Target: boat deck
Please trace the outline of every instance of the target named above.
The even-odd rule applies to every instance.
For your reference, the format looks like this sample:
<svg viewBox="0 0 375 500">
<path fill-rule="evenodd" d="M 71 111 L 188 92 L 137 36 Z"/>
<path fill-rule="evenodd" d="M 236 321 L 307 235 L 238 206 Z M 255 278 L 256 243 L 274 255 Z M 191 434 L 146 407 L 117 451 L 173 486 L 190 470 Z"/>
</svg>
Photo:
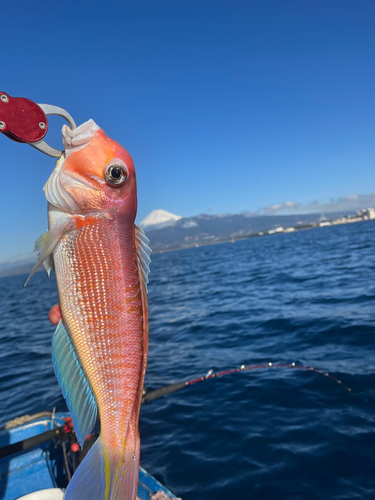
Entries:
<svg viewBox="0 0 375 500">
<path fill-rule="evenodd" d="M 10 455 L 0 459 L 0 500 L 16 500 L 23 496 L 43 489 L 56 488 L 64 489 L 67 485 L 64 456 L 61 443 L 54 438 L 26 450 L 19 449 Z M 0 451 L 6 447 L 60 427 L 64 425 L 65 418 L 70 416 L 66 413 L 58 413 L 53 418 L 43 417 L 13 428 L 0 430 Z M 142 500 L 148 500 L 159 491 L 169 498 L 176 498 L 173 494 L 140 466 L 137 499 Z"/>
</svg>

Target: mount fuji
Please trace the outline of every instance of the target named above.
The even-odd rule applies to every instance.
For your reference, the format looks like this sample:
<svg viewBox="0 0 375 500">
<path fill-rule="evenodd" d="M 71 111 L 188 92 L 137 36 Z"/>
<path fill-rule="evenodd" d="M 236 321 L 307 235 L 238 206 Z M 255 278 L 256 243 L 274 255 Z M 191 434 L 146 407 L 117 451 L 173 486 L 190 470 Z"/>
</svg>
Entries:
<svg viewBox="0 0 375 500">
<path fill-rule="evenodd" d="M 181 216 L 168 212 L 162 209 L 158 209 L 153 211 L 143 220 L 138 224 L 143 229 L 159 229 L 171 225 L 182 218 Z"/>
</svg>

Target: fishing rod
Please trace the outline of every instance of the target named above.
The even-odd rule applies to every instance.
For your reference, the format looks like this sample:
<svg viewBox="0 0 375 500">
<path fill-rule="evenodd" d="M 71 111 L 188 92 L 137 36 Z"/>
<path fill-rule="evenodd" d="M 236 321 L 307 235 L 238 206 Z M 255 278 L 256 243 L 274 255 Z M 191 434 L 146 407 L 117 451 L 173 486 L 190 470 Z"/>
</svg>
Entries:
<svg viewBox="0 0 375 500">
<path fill-rule="evenodd" d="M 177 391 L 185 387 L 216 378 L 241 372 L 254 370 L 283 368 L 313 372 L 330 379 L 339 385 L 345 390 L 353 395 L 352 389 L 347 386 L 339 379 L 327 372 L 322 371 L 313 367 L 292 363 L 275 363 L 269 362 L 267 363 L 246 366 L 242 364 L 240 367 L 215 373 L 213 370 L 209 370 L 205 376 L 186 381 L 174 383 L 152 391 L 145 391 L 142 398 L 142 404 L 160 398 Z M 48 441 L 54 438 L 58 438 L 61 442 L 68 439 L 72 440 L 74 432 L 70 416 L 66 421 L 64 425 L 52 430 L 39 434 L 38 435 L 10 445 L 5 446 L 0 448 L 0 459 L 21 451 L 35 447 Z M 8 428 L 18 425 L 18 419 L 15 419 L 14 424 L 10 422 L 5 426 Z M 75 438 L 74 441 L 72 451 L 77 452 L 79 448 Z M 27 417 L 27 421 L 35 420 L 35 416 Z"/>
<path fill-rule="evenodd" d="M 215 373 L 213 370 L 209 370 L 205 376 L 187 381 L 179 382 L 165 386 L 159 389 L 148 392 L 144 392 L 142 399 L 142 403 L 145 403 L 172 393 L 188 386 L 211 379 L 240 372 L 263 369 L 276 368 L 284 368 L 300 370 L 313 372 L 323 376 L 332 380 L 339 385 L 345 390 L 353 395 L 352 389 L 346 386 L 343 382 L 327 372 L 325 372 L 310 366 L 300 365 L 294 362 L 290 364 L 284 363 L 274 363 L 271 362 L 267 363 L 248 366 L 241 365 L 241 367 Z"/>
</svg>

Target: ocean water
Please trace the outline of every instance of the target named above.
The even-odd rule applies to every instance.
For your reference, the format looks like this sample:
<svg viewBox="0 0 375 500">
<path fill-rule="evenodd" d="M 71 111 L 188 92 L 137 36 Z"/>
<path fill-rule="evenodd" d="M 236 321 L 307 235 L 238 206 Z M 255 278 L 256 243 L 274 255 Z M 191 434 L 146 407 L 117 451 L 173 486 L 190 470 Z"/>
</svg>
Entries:
<svg viewBox="0 0 375 500">
<path fill-rule="evenodd" d="M 241 366 L 263 363 L 294 363 L 328 372 L 352 389 L 350 393 L 333 380 L 313 371 L 278 368 L 259 369 L 207 380 L 142 406 L 140 424 L 142 448 L 141 464 L 183 500 L 272 499 L 334 499 L 375 499 L 375 221 L 358 223 L 278 235 L 153 255 L 149 288 L 150 320 L 150 345 L 146 387 L 151 390 L 176 382 L 203 376 L 211 369 L 216 372 Z M 50 348 L 53 328 L 47 320 L 48 310 L 57 300 L 55 279 L 38 272 L 24 289 L 25 276 L 0 278 L 0 426 L 15 416 L 51 409 L 65 410 L 65 404 L 53 373 Z"/>
</svg>

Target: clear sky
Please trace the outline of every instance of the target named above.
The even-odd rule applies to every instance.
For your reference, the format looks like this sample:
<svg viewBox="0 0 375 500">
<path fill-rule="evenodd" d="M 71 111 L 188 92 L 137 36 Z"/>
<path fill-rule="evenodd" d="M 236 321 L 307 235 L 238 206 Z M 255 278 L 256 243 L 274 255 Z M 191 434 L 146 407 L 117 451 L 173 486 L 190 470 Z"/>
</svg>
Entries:
<svg viewBox="0 0 375 500">
<path fill-rule="evenodd" d="M 1 53 L 0 72 L 1 89 L 13 96 L 25 96 L 35 101 L 58 105 L 68 110 L 79 124 L 91 118 L 131 153 L 137 169 L 139 198 L 138 222 L 159 207 L 182 216 L 243 212 L 280 213 L 319 210 L 375 200 L 375 94 L 375 3 L 371 0 L 168 0 L 79 1 L 0 0 Z M 46 205 L 42 188 L 54 166 L 54 160 L 25 145 L 20 145 L 0 136 L 1 183 L 0 188 L 0 263 L 32 250 L 35 239 L 46 230 Z M 62 119 L 51 119 L 47 141 L 60 149 Z"/>
</svg>

